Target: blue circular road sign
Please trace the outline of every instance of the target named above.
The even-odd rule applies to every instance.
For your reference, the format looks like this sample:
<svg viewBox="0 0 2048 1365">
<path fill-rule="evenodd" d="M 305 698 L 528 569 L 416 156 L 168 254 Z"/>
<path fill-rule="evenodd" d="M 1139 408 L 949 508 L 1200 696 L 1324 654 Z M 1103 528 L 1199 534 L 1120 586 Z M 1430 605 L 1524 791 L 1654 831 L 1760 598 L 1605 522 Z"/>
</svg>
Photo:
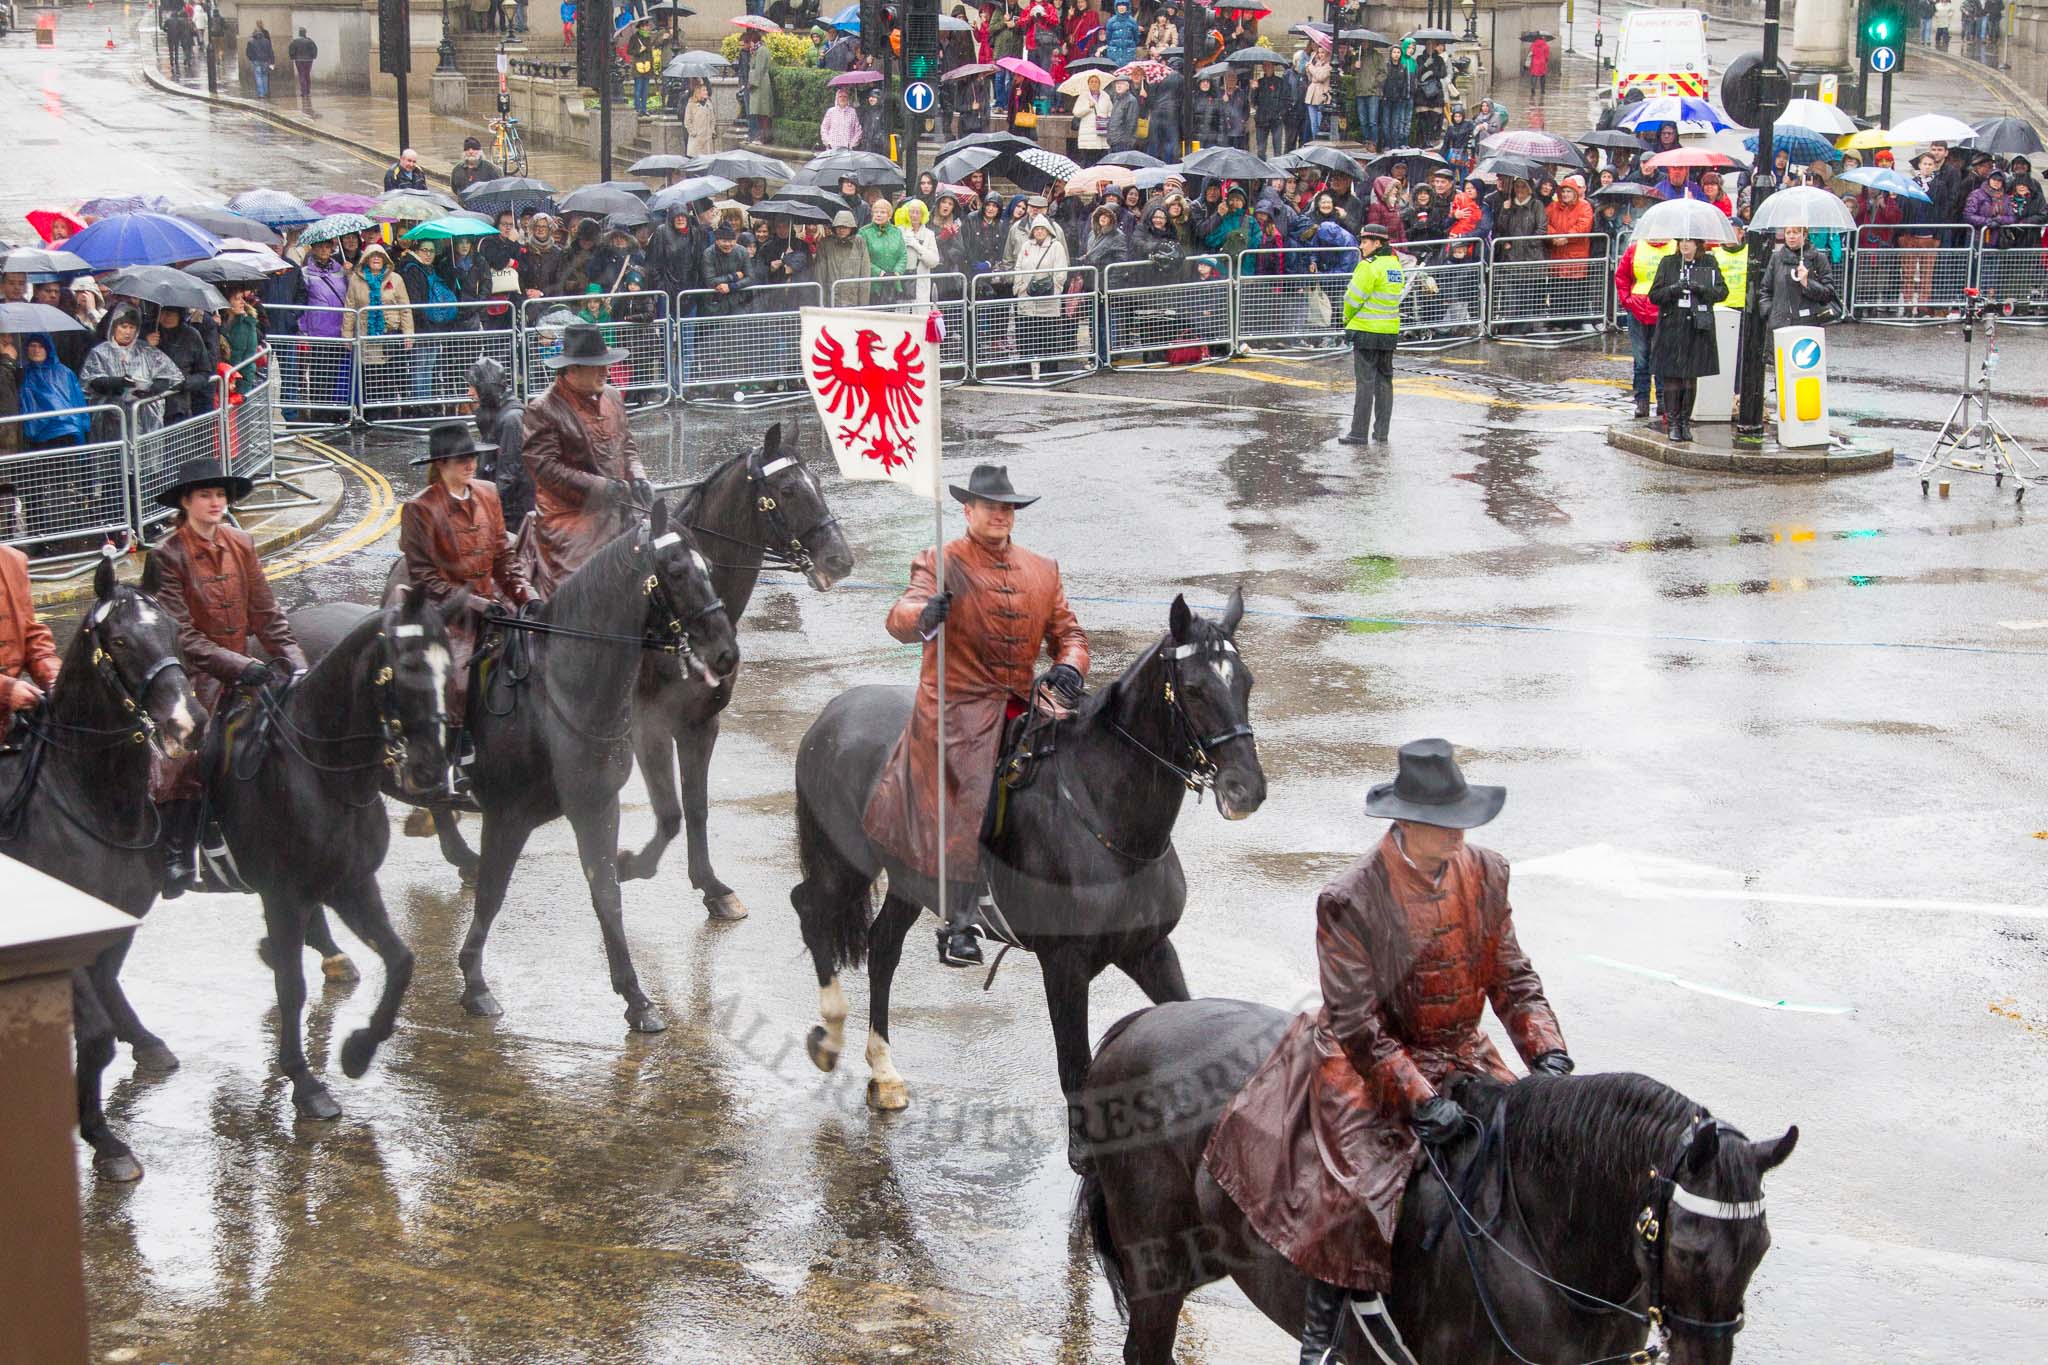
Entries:
<svg viewBox="0 0 2048 1365">
<path fill-rule="evenodd" d="M 1879 46 L 1872 49 L 1869 57 L 1871 69 L 1880 74 L 1890 72 L 1896 68 L 1898 59 L 1897 49 L 1887 46 Z"/>
<path fill-rule="evenodd" d="M 1797 342 L 1793 349 L 1792 356 L 1795 367 L 1801 369 L 1811 369 L 1820 361 L 1821 347 L 1819 343 L 1809 338 Z"/>
<path fill-rule="evenodd" d="M 911 113 L 920 115 L 930 112 L 935 105 L 936 97 L 933 86 L 929 83 L 921 81 L 907 83 L 904 88 L 902 97 L 905 108 Z"/>
</svg>

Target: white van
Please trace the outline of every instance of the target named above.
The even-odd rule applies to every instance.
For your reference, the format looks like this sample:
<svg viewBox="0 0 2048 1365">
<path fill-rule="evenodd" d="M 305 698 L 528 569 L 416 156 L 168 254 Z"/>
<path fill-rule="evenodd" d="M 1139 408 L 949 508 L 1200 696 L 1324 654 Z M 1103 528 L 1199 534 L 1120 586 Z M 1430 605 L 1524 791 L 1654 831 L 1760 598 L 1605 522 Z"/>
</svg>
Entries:
<svg viewBox="0 0 2048 1365">
<path fill-rule="evenodd" d="M 1704 16 L 1696 9 L 1635 9 L 1624 17 L 1615 49 L 1612 97 L 1618 102 L 1632 90 L 1641 90 L 1646 98 L 1658 95 L 1690 95 L 1709 98 L 1709 63 Z"/>
</svg>

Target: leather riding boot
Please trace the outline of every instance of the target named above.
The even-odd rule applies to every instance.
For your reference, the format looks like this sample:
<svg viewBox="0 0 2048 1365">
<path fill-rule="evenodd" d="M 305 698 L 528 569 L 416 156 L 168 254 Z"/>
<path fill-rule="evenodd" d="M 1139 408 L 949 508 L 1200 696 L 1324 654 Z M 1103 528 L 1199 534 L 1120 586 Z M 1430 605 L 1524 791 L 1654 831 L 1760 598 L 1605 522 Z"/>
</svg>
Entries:
<svg viewBox="0 0 2048 1365">
<path fill-rule="evenodd" d="M 982 965 L 984 959 L 980 948 L 977 909 L 980 887 L 970 884 L 948 884 L 946 920 L 937 931 L 938 958 L 942 965 L 952 967 L 970 967 Z"/>
<path fill-rule="evenodd" d="M 1311 1279 L 1307 1289 L 1300 1345 L 1299 1365 L 1324 1365 L 1333 1355 L 1342 1324 L 1343 1313 L 1351 1292 L 1343 1287 Z"/>
<path fill-rule="evenodd" d="M 198 884 L 194 857 L 201 805 L 197 800 L 185 799 L 159 803 L 160 843 L 164 860 L 164 883 L 160 898 L 167 900 L 177 898 Z"/>
</svg>

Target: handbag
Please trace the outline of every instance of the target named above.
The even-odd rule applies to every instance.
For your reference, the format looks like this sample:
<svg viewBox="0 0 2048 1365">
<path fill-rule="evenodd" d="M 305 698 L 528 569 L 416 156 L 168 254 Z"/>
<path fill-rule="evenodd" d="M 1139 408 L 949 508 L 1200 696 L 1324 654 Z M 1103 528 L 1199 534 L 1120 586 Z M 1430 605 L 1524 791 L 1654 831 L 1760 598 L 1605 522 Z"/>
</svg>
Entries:
<svg viewBox="0 0 2048 1365">
<path fill-rule="evenodd" d="M 1333 317 L 1333 308 L 1329 295 L 1319 289 L 1311 289 L 1308 294 L 1307 303 L 1308 322 L 1314 330 L 1324 330 L 1330 328 Z"/>
<path fill-rule="evenodd" d="M 1041 275 L 1030 280 L 1026 287 L 1026 295 L 1030 297 L 1050 297 L 1055 291 L 1054 283 L 1049 277 Z"/>
<path fill-rule="evenodd" d="M 493 294 L 517 294 L 520 290 L 520 278 L 516 266 L 508 266 L 491 270 L 489 291 Z"/>
<path fill-rule="evenodd" d="M 1014 128 L 1037 128 L 1038 116 L 1034 110 L 1026 108 L 1018 111 L 1013 118 L 1012 123 Z"/>
</svg>

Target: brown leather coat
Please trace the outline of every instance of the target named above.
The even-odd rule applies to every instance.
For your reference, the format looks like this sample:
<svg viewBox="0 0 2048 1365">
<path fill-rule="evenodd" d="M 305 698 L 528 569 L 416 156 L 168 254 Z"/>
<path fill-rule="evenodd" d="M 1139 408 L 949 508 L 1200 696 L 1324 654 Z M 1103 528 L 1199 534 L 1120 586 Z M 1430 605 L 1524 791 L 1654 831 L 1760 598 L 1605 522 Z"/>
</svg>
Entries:
<svg viewBox="0 0 2048 1365">
<path fill-rule="evenodd" d="M 179 624 L 179 655 L 189 674 L 196 698 L 207 717 L 216 713 L 220 697 L 249 664 L 252 638 L 271 656 L 297 671 L 308 667 L 283 611 L 278 607 L 250 537 L 234 527 L 221 525 L 211 544 L 180 523 L 152 549 L 145 577 L 159 602 Z M 197 752 L 174 762 L 152 761 L 152 795 L 155 800 L 190 799 L 201 795 Z"/>
<path fill-rule="evenodd" d="M 473 594 L 469 607 L 447 621 L 452 663 L 445 696 L 451 717 L 463 717 L 470 661 L 476 648 L 482 607 L 493 601 L 516 607 L 535 600 L 524 567 L 509 550 L 498 492 L 488 481 L 472 480 L 467 500 L 454 499 L 438 480 L 405 504 L 402 513 L 400 547 L 409 581 L 435 603 L 443 603 L 462 588 Z"/>
<path fill-rule="evenodd" d="M 1525 1062 L 1565 1044 L 1536 973 L 1515 939 L 1507 896 L 1508 866 L 1497 853 L 1468 845 L 1434 885 L 1409 864 L 1389 834 L 1377 848 L 1324 889 L 1317 904 L 1317 945 L 1324 1005 L 1297 1018 L 1274 1052 L 1231 1102 L 1207 1147 L 1205 1166 L 1265 1241 L 1314 1278 L 1373 1294 L 1386 1290 L 1401 1200 L 1419 1153 L 1408 1115 L 1455 1069 L 1512 1077 L 1479 1023 L 1489 1000 Z"/>
<path fill-rule="evenodd" d="M 47 695 L 58 675 L 60 660 L 50 629 L 37 619 L 28 576 L 26 555 L 10 546 L 0 546 L 0 710 L 25 709 L 32 704 L 25 689 L 17 695 L 14 680 L 25 678 Z M 0 734 L 10 722 L 0 715 Z"/>
<path fill-rule="evenodd" d="M 952 882 L 979 881 L 979 832 L 996 764 L 1007 704 L 1027 698 L 1041 649 L 1086 675 L 1089 664 L 1087 639 L 1065 597 L 1057 562 L 1012 544 L 994 553 L 966 535 L 946 545 L 948 587 L 954 595 L 946 627 L 947 873 Z M 865 816 L 866 833 L 884 850 L 926 876 L 936 876 L 938 838 L 936 820 L 937 651 L 935 642 L 926 642 L 913 716 L 871 795 Z M 918 617 L 935 590 L 934 552 L 927 549 L 914 558 L 910 585 L 888 612 L 886 627 L 895 640 L 918 643 Z"/>
<path fill-rule="evenodd" d="M 631 513 L 614 505 L 607 493 L 607 481 L 645 478 L 623 402 L 617 390 L 607 385 L 595 401 L 578 397 L 559 381 L 527 404 L 524 415 L 522 456 L 532 476 L 539 519 L 534 589 L 545 596 L 600 548 L 625 530 Z"/>
</svg>

